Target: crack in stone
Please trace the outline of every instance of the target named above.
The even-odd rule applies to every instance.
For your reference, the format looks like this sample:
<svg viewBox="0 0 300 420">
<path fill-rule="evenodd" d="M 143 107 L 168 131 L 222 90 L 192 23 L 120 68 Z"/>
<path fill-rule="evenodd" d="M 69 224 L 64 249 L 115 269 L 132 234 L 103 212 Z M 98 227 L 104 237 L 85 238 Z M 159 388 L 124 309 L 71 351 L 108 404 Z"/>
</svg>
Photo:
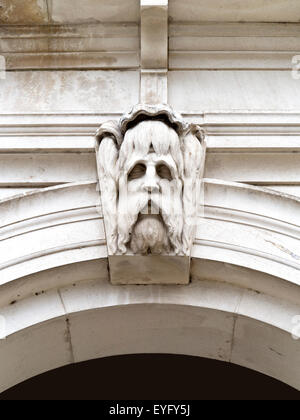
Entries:
<svg viewBox="0 0 300 420">
<path fill-rule="evenodd" d="M 283 357 L 283 354 L 273 349 L 274 348 L 269 347 L 269 350 L 273 352 L 279 356 Z"/>
<path fill-rule="evenodd" d="M 60 298 L 66 317 L 66 321 L 65 340 L 69 347 L 69 350 L 71 357 L 70 363 L 73 364 L 75 363 L 75 359 L 72 341 L 71 330 L 71 326 L 70 321 L 68 317 L 68 313 L 65 306 L 60 290 L 58 290 L 58 294 Z"/>
<path fill-rule="evenodd" d="M 234 311 L 233 317 L 234 316 L 232 333 L 231 342 L 230 355 L 229 359 L 229 363 L 232 363 L 232 358 L 233 350 L 235 343 L 235 338 L 236 326 L 239 314 L 238 311 L 241 303 L 245 293 L 244 290 L 241 294 L 241 295 Z"/>
<path fill-rule="evenodd" d="M 300 261 L 300 256 L 294 253 L 288 249 L 281 245 L 276 243 L 269 240 L 264 240 L 267 242 L 271 244 L 279 249 L 284 252 L 291 256 L 293 258 Z"/>
</svg>

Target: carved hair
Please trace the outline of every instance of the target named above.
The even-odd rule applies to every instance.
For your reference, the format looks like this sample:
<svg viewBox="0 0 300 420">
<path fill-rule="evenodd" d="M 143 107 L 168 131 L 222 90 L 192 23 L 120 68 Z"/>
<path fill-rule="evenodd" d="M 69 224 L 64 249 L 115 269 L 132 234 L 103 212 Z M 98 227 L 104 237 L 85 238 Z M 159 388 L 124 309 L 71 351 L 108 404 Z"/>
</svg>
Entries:
<svg viewBox="0 0 300 420">
<path fill-rule="evenodd" d="M 199 200 L 200 200 L 205 161 L 206 150 L 206 146 L 204 132 L 199 126 L 191 125 L 184 137 L 183 157 L 184 159 L 184 185 L 183 189 L 184 223 L 182 242 L 183 240 L 183 251 L 185 255 L 188 255 L 191 249 L 195 233 L 197 222 Z"/>
<path fill-rule="evenodd" d="M 177 169 L 180 177 L 183 177 L 184 168 L 183 157 L 181 151 L 177 133 L 161 121 L 153 120 L 145 120 L 127 131 L 124 137 L 124 142 L 119 154 L 119 169 L 121 170 L 125 165 L 127 158 L 135 151 L 143 155 L 147 156 L 151 143 L 156 154 L 163 156 L 169 154 L 172 156 L 177 165 Z"/>
<path fill-rule="evenodd" d="M 110 122 L 103 124 L 97 132 L 96 136 L 97 140 L 96 149 L 97 162 L 99 181 L 101 193 L 102 211 L 105 222 L 105 226 L 108 250 L 110 255 L 116 254 L 118 249 L 117 244 L 118 237 L 117 230 L 117 207 L 118 193 L 116 179 L 117 181 L 117 168 L 118 152 L 117 141 L 120 137 L 118 124 L 114 121 L 110 121 Z"/>
</svg>

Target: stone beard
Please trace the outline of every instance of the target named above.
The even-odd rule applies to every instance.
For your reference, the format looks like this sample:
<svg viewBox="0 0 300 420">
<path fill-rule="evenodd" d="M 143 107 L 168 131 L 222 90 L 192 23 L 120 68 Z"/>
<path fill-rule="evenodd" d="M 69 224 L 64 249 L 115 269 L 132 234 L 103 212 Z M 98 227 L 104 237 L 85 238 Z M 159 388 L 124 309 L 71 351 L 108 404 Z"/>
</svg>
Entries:
<svg viewBox="0 0 300 420">
<path fill-rule="evenodd" d="M 139 119 L 139 113 L 132 112 L 130 122 L 122 130 L 122 126 L 114 122 L 103 124 L 98 131 L 97 136 L 98 142 L 97 159 L 103 211 L 109 255 L 131 254 L 146 255 L 189 255 L 191 247 L 197 214 L 196 184 L 201 175 L 205 153 L 204 137 L 198 126 L 188 126 L 182 122 L 176 125 L 169 116 L 171 112 L 168 107 L 163 116 L 156 114 Z"/>
</svg>

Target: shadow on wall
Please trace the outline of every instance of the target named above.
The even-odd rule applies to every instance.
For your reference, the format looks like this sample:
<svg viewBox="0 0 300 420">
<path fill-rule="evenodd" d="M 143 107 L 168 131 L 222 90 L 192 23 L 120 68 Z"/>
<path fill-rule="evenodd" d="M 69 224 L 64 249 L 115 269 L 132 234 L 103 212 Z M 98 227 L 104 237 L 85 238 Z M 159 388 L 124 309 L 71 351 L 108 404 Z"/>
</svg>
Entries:
<svg viewBox="0 0 300 420">
<path fill-rule="evenodd" d="M 128 400 L 132 399 L 143 400 L 152 399 L 191 400 L 237 399 L 300 400 L 300 392 L 282 383 L 267 376 L 239 366 L 227 363 L 196 357 L 173 355 L 129 355 L 105 358 L 68 366 L 38 376 L 20 384 L 0 395 L 0 400 L 35 400 L 39 399 L 54 400 L 58 399 L 79 400 Z"/>
</svg>

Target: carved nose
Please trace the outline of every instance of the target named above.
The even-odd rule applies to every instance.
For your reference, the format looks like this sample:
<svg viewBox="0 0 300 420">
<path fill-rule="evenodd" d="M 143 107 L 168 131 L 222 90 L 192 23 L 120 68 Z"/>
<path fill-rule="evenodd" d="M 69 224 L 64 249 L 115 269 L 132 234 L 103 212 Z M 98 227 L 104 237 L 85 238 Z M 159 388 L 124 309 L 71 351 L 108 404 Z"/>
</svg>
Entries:
<svg viewBox="0 0 300 420">
<path fill-rule="evenodd" d="M 144 184 L 144 190 L 149 193 L 156 192 L 160 191 L 159 190 L 159 186 L 156 182 L 152 182 L 150 183 L 148 182 Z"/>
<path fill-rule="evenodd" d="M 146 173 L 143 186 L 145 191 L 149 193 L 157 192 L 159 191 L 159 187 L 158 180 L 157 180 L 155 167 L 151 165 L 149 165 L 149 166 Z"/>
</svg>

